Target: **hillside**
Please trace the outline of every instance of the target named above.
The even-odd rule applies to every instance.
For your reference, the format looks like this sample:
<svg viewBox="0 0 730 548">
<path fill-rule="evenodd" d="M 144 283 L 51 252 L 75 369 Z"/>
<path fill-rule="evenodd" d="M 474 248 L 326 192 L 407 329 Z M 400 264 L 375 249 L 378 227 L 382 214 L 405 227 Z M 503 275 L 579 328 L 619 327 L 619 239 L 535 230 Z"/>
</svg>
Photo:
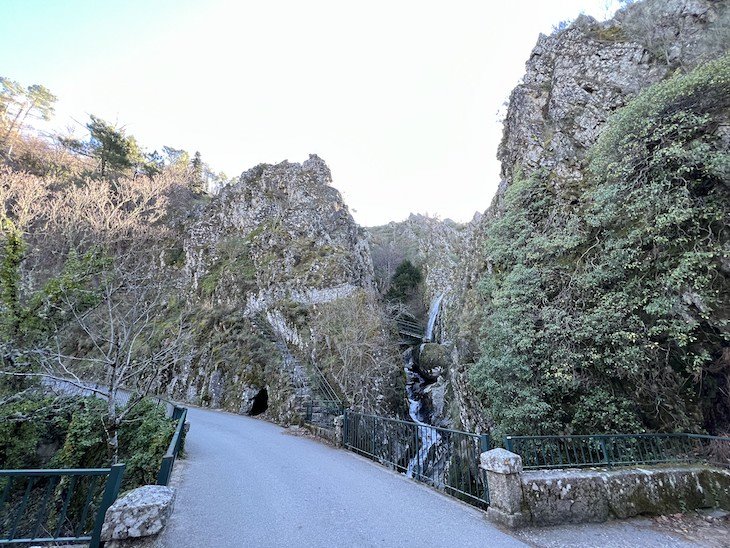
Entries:
<svg viewBox="0 0 730 548">
<path fill-rule="evenodd" d="M 465 224 L 421 216 L 366 229 L 356 225 L 324 161 L 314 154 L 301 163 L 261 164 L 234 178 L 217 174 L 196 155 L 171 148 L 147 153 L 125 130 L 91 116 L 86 139 L 56 136 L 50 140 L 17 123 L 29 113 L 50 117 L 55 99 L 42 85 L 21 89 L 2 79 L 0 198 L 0 291 L 3 392 L 21 392 L 35 375 L 73 375 L 167 395 L 193 404 L 266 417 L 284 424 L 300 422 L 308 404 L 317 399 L 339 400 L 355 409 L 407 418 L 416 396 L 425 422 L 494 435 L 643 431 L 727 432 L 730 426 L 729 275 L 727 218 L 730 211 L 730 77 L 728 1 L 705 0 L 648 0 L 627 6 L 605 23 L 583 16 L 548 36 L 540 36 L 526 64 L 524 78 L 511 94 L 498 154 L 502 180 L 491 207 Z M 433 328 L 423 345 L 399 339 L 397 320 L 405 317 Z M 389 291 L 403 262 L 412 283 L 406 298 Z"/>
</svg>

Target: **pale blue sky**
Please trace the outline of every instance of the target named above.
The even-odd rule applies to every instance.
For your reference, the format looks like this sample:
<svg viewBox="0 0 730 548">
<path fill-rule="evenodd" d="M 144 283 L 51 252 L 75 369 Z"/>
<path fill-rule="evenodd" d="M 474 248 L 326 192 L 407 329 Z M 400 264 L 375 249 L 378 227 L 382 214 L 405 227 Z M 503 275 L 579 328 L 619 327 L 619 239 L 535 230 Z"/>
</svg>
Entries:
<svg viewBox="0 0 730 548">
<path fill-rule="evenodd" d="M 304 161 L 310 152 L 320 154 L 332 168 L 334 181 L 360 224 L 371 225 L 404 218 L 413 211 L 464 221 L 488 206 L 498 183 L 499 167 L 494 155 L 502 133 L 497 113 L 524 71 L 524 64 L 540 32 L 550 32 L 552 25 L 583 12 L 602 18 L 616 7 L 616 0 L 405 1 L 293 0 L 221 1 L 217 0 L 0 0 L 0 74 L 27 84 L 42 83 L 60 97 L 54 127 L 62 129 L 92 113 L 125 126 L 148 151 L 165 145 L 200 151 L 208 164 L 233 176 L 261 162 Z"/>
</svg>

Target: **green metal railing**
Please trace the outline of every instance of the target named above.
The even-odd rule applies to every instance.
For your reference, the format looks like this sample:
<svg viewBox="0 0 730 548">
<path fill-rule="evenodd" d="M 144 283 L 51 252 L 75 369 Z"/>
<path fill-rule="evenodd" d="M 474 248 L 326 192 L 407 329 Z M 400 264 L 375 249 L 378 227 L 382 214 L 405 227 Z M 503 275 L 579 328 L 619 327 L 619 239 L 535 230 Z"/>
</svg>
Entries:
<svg viewBox="0 0 730 548">
<path fill-rule="evenodd" d="M 119 464 L 107 469 L 94 469 L 0 470 L 0 545 L 51 543 L 88 543 L 91 548 L 99 548 L 101 531 L 107 509 L 117 498 L 124 470 L 124 464 Z"/>
<path fill-rule="evenodd" d="M 344 447 L 372 459 L 467 502 L 482 507 L 488 504 L 489 498 L 486 477 L 479 468 L 480 453 L 489 449 L 489 436 L 436 427 L 402 420 L 344 411 Z"/>
<path fill-rule="evenodd" d="M 184 430 L 187 413 L 187 408 L 176 407 L 173 410 L 172 418 L 178 421 L 176 428 L 169 445 L 167 451 L 163 457 L 157 479 L 157 484 L 165 486 L 169 485 L 170 480 L 175 461 L 179 454 L 182 447 L 184 435 Z"/>
<path fill-rule="evenodd" d="M 315 424 L 321 427 L 332 429 L 334 427 L 333 422 L 334 417 L 341 415 L 345 408 L 342 400 L 327 378 L 323 371 L 314 363 L 309 363 L 308 367 L 311 395 L 312 400 L 307 403 L 304 418 L 305 422 Z"/>
<path fill-rule="evenodd" d="M 425 327 L 413 320 L 402 317 L 396 320 L 399 335 L 419 341 L 423 340 L 425 333 Z"/>
<path fill-rule="evenodd" d="M 689 434 L 623 434 L 616 435 L 538 436 L 505 436 L 504 441 L 505 448 L 521 456 L 524 469 L 584 467 L 608 467 L 655 464 L 705 462 L 730 468 L 730 438 Z"/>
<path fill-rule="evenodd" d="M 307 403 L 305 410 L 305 422 L 318 425 L 318 426 L 328 428 L 334 428 L 334 417 L 342 415 L 344 411 L 344 405 L 338 400 L 329 400 L 317 398 Z"/>
</svg>

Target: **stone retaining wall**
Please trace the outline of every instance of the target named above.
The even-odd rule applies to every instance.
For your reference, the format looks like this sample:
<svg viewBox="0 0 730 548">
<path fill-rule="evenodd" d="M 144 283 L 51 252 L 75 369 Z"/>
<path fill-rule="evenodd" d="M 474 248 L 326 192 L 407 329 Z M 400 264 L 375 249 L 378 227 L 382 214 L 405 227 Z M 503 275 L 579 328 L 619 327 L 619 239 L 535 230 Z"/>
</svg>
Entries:
<svg viewBox="0 0 730 548">
<path fill-rule="evenodd" d="M 491 505 L 487 513 L 490 519 L 511 527 L 526 525 L 549 525 L 565 523 L 600 522 L 615 518 L 626 518 L 641 514 L 659 515 L 709 507 L 721 507 L 730 510 L 730 470 L 701 466 L 658 466 L 609 470 L 605 469 L 586 469 L 523 471 L 520 457 L 503 449 L 497 449 L 482 454 L 481 467 L 486 471 L 489 485 Z"/>
</svg>

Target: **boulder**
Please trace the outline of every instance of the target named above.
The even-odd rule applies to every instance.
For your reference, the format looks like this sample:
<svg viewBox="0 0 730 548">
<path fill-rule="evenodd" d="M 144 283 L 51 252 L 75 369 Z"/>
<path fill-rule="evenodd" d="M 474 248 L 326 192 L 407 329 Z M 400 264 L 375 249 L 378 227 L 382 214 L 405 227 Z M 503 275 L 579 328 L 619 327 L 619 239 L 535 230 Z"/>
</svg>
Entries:
<svg viewBox="0 0 730 548">
<path fill-rule="evenodd" d="M 418 370 L 427 381 L 434 381 L 447 370 L 451 362 L 450 352 L 448 347 L 444 345 L 433 343 L 426 343 L 421 345 L 418 357 Z"/>
<path fill-rule="evenodd" d="M 153 485 L 146 485 L 133 490 L 121 497 L 107 510 L 102 531 L 102 541 L 118 540 L 151 536 L 160 533 L 166 524 L 172 512 L 175 496 L 175 490 L 169 487 Z"/>
</svg>

